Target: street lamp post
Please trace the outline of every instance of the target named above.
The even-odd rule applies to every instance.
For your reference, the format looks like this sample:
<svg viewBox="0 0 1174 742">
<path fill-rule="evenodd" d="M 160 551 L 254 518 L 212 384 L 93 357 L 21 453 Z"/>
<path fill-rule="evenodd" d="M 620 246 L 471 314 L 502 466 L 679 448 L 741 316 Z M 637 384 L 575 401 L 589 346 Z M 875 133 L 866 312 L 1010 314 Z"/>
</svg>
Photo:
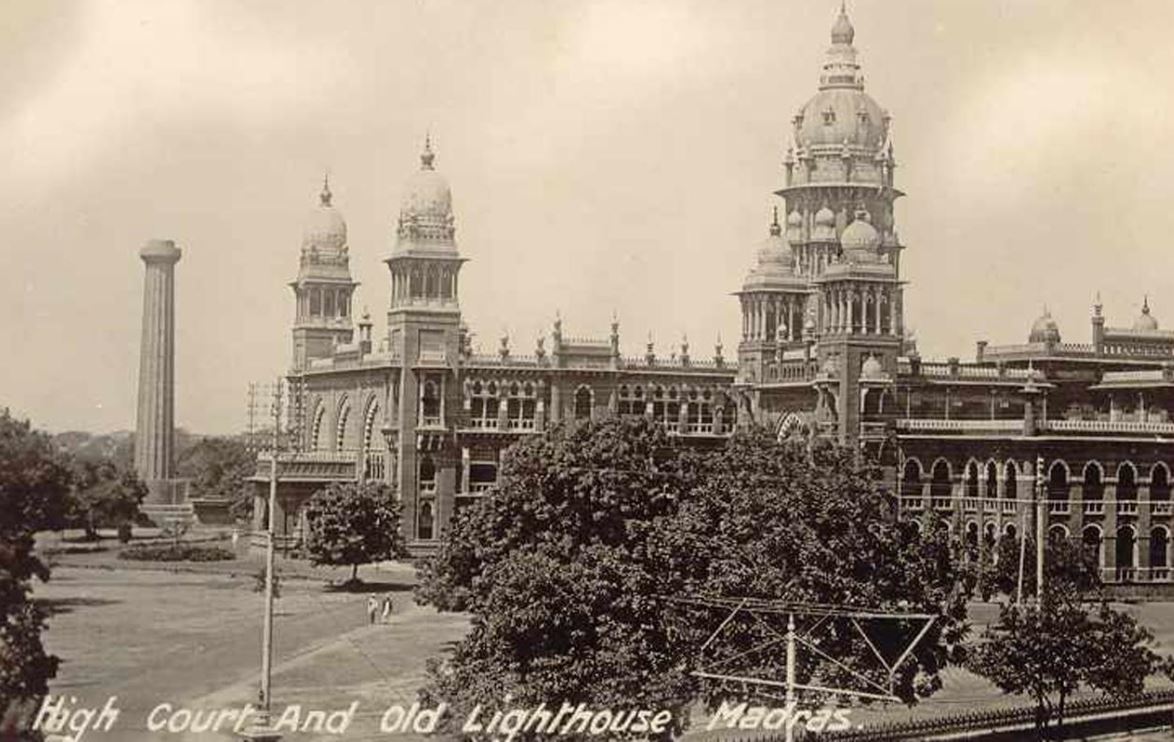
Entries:
<svg viewBox="0 0 1174 742">
<path fill-rule="evenodd" d="M 273 396 L 273 431 L 270 467 L 266 538 L 266 568 L 264 614 L 262 630 L 262 651 L 259 696 L 259 708 L 249 728 L 242 734 L 242 738 L 251 742 L 278 742 L 282 736 L 271 727 L 271 691 L 275 558 L 275 529 L 278 469 L 278 452 L 280 445 L 280 433 L 282 384 L 279 378 Z"/>
</svg>

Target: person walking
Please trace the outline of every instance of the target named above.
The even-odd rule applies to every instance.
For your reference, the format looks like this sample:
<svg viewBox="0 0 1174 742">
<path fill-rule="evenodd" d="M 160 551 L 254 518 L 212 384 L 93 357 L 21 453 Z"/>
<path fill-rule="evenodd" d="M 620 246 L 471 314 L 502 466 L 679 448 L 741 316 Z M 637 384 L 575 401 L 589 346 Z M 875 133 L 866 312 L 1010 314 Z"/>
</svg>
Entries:
<svg viewBox="0 0 1174 742">
<path fill-rule="evenodd" d="M 393 607 L 391 596 L 386 596 L 383 601 L 382 610 L 382 615 L 381 619 L 383 623 L 389 623 Z"/>
<path fill-rule="evenodd" d="M 369 624 L 375 624 L 378 610 L 378 602 L 374 595 L 369 595 L 367 603 L 367 609 L 369 620 Z"/>
</svg>

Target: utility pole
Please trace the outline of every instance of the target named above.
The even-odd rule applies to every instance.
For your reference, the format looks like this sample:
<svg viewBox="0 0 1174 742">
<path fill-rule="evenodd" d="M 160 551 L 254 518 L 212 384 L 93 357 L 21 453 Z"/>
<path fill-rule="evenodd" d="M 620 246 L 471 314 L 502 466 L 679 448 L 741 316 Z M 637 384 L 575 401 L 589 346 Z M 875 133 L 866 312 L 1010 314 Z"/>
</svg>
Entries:
<svg viewBox="0 0 1174 742">
<path fill-rule="evenodd" d="M 1036 496 L 1035 511 L 1036 525 L 1035 529 L 1036 549 L 1036 605 L 1042 607 L 1044 595 L 1044 545 L 1046 512 L 1045 505 L 1045 497 L 1044 460 L 1042 455 L 1037 455 L 1035 485 Z"/>
<path fill-rule="evenodd" d="M 278 454 L 281 442 L 282 380 L 278 378 L 274 388 L 272 406 L 272 420 L 273 424 L 267 519 L 266 569 L 264 613 L 262 632 L 262 655 L 259 697 L 259 708 L 249 729 L 242 734 L 243 739 L 253 742 L 278 742 L 282 736 L 271 728 L 271 685 L 273 634 L 276 502 L 278 470 Z"/>
<path fill-rule="evenodd" d="M 1021 511 L 1019 541 L 1018 568 L 1017 591 L 1016 606 L 1022 609 L 1023 601 L 1023 588 L 1025 564 L 1026 544 L 1026 537 L 1028 530 L 1027 508 L 1025 505 Z"/>
<path fill-rule="evenodd" d="M 786 637 L 786 684 L 785 701 L 788 714 L 785 735 L 786 742 L 794 742 L 794 717 L 796 698 L 795 690 L 796 678 L 796 641 L 794 615 L 788 613 L 788 623 Z"/>
</svg>

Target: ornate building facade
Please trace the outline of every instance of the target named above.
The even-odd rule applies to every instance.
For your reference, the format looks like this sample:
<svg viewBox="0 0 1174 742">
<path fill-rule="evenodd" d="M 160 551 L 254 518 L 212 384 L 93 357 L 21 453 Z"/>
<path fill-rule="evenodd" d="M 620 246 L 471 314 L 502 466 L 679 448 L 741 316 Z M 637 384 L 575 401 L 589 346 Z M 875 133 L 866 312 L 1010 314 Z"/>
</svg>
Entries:
<svg viewBox="0 0 1174 742">
<path fill-rule="evenodd" d="M 673 435 L 700 445 L 719 445 L 737 425 L 766 424 L 783 436 L 827 437 L 862 449 L 884 465 L 904 517 L 922 519 L 933 511 L 979 550 L 993 549 L 998 539 L 1029 526 L 1039 488 L 1048 531 L 1080 536 L 1097 554 L 1108 582 L 1168 583 L 1171 577 L 1171 469 L 1174 459 L 1174 332 L 1160 330 L 1147 302 L 1131 327 L 1108 327 L 1098 298 L 1087 344 L 1063 343 L 1056 322 L 1046 311 L 1031 327 L 1027 344 L 994 346 L 979 341 L 974 361 L 923 361 L 903 328 L 902 242 L 896 228 L 895 160 L 888 113 L 866 93 L 850 21 L 842 9 L 834 24 L 817 91 L 795 114 L 774 220 L 737 297 L 743 314 L 736 362 L 726 363 L 719 343 L 711 358 L 694 358 L 686 342 L 666 360 L 649 344 L 643 358 L 622 356 L 617 322 L 606 338 L 576 339 L 564 336 L 560 319 L 527 355 L 517 354 L 506 336 L 493 356 L 473 353 L 459 301 L 462 267 L 449 188 L 426 141 L 420 167 L 407 184 L 388 265 L 392 290 L 386 332 L 374 341 L 370 316 L 355 318 L 345 222 L 335 209 L 326 185 L 304 235 L 296 294 L 291 381 L 298 392 L 298 451 L 281 462 L 278 529 L 293 536 L 302 531 L 301 504 L 326 481 L 375 479 L 388 482 L 401 502 L 410 546 L 428 552 L 454 511 L 484 495 L 496 480 L 501 454 L 514 440 L 565 420 L 641 414 L 662 422 Z"/>
</svg>

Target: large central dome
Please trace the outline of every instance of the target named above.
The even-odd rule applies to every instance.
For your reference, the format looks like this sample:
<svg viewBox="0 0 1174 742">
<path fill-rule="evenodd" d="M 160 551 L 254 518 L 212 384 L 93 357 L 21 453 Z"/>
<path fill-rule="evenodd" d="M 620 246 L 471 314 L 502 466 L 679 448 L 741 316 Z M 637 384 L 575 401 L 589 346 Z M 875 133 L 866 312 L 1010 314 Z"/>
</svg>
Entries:
<svg viewBox="0 0 1174 742">
<path fill-rule="evenodd" d="M 795 119 L 795 140 L 799 148 L 852 145 L 875 151 L 881 148 L 887 135 L 888 114 L 864 91 L 863 80 L 853 44 L 854 30 L 843 7 L 830 33 L 832 43 L 827 52 L 821 75 L 820 90 L 800 110 Z"/>
</svg>

